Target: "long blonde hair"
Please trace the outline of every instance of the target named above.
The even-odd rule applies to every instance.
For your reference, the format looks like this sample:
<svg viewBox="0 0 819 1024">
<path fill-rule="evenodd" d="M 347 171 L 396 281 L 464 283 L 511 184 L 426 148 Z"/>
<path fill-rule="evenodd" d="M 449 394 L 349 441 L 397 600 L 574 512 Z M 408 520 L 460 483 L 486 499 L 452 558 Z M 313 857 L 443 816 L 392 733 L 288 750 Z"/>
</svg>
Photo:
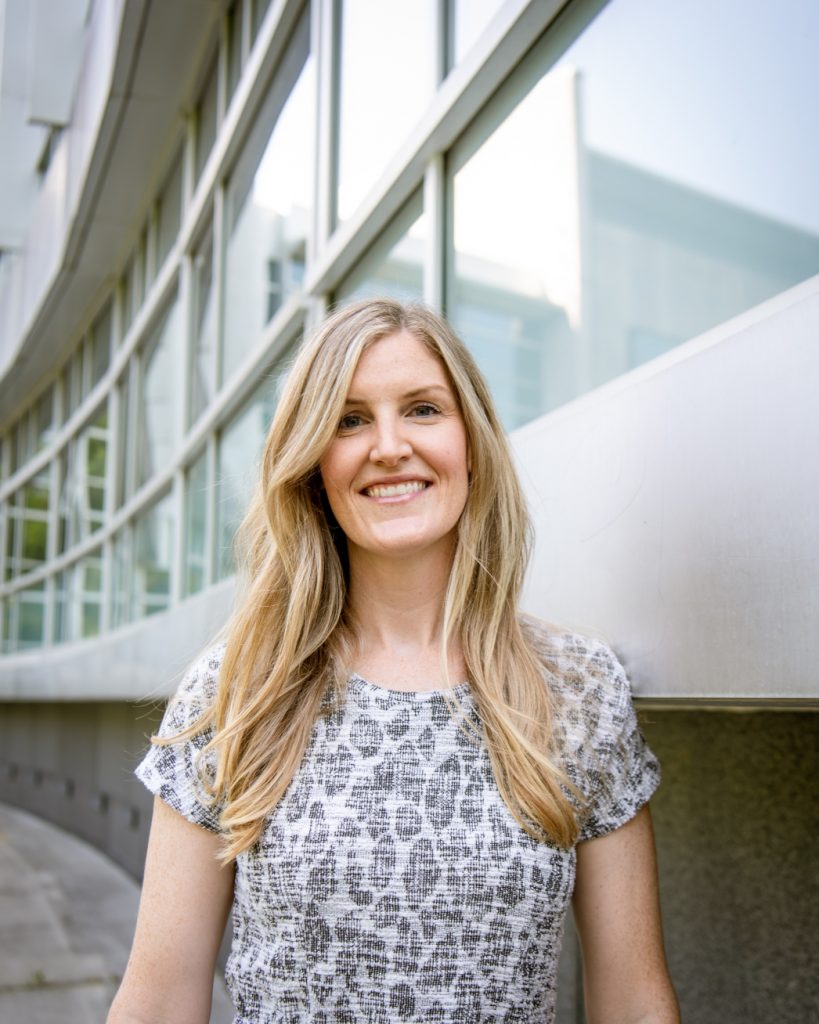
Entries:
<svg viewBox="0 0 819 1024">
<path fill-rule="evenodd" d="M 334 436 L 361 352 L 380 339 L 405 329 L 420 340 L 442 361 L 458 397 L 471 453 L 471 479 L 467 501 L 458 524 L 456 546 L 444 606 L 442 652 L 452 637 L 460 637 L 469 679 L 499 790 L 519 824 L 533 837 L 568 847 L 578 835 L 575 808 L 579 797 L 563 770 L 553 740 L 554 707 L 543 675 L 549 671 L 525 633 L 517 607 L 529 550 L 531 527 L 506 438 L 486 386 L 472 356 L 443 319 L 425 307 L 371 299 L 339 309 L 327 318 L 299 350 L 265 442 L 259 484 L 239 533 L 244 589 L 227 630 L 227 642 L 215 702 L 189 732 L 211 727 L 217 766 L 211 789 L 223 806 L 224 860 L 229 861 L 258 841 L 265 819 L 284 794 L 301 761 L 329 686 L 344 690 L 354 637 L 346 606 L 346 539 L 329 512 L 317 464 Z"/>
</svg>

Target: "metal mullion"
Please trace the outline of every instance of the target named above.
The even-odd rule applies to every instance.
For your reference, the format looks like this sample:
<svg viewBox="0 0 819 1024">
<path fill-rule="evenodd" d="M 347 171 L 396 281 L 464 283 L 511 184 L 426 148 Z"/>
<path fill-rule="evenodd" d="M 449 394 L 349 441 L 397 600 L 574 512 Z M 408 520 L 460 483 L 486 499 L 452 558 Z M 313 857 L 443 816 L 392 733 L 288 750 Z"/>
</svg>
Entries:
<svg viewBox="0 0 819 1024">
<path fill-rule="evenodd" d="M 185 561 L 184 543 L 185 539 L 185 491 L 186 475 L 184 469 L 178 468 L 174 474 L 171 490 L 174 520 L 174 536 L 169 595 L 171 606 L 178 604 L 184 595 L 183 580 Z"/>
<path fill-rule="evenodd" d="M 323 249 L 335 226 L 339 111 L 339 85 L 341 0 L 315 0 L 311 12 L 311 48 L 316 56 L 317 89 L 316 134 L 316 174 L 314 186 L 314 206 L 313 229 L 308 240 L 307 262 L 310 267 Z"/>
<path fill-rule="evenodd" d="M 229 13 L 226 7 L 221 18 L 217 56 L 217 84 L 216 135 L 218 136 L 229 105 L 228 83 L 229 73 L 229 56 L 230 36 Z"/>
<path fill-rule="evenodd" d="M 212 253 L 212 286 L 215 290 L 215 340 L 212 357 L 215 361 L 212 367 L 216 393 L 221 389 L 223 382 L 223 365 L 225 286 L 224 271 L 225 261 L 225 186 L 220 182 L 214 192 L 213 208 Z"/>
<path fill-rule="evenodd" d="M 206 504 L 205 527 L 205 546 L 204 587 L 209 586 L 216 581 L 217 510 L 218 506 L 217 481 L 216 477 L 218 466 L 217 436 L 215 432 L 211 432 L 208 437 L 206 451 Z"/>
<path fill-rule="evenodd" d="M 428 228 L 425 243 L 423 271 L 423 296 L 426 303 L 436 309 L 443 310 L 444 298 L 446 229 L 446 199 L 445 162 L 443 154 L 437 154 L 428 163 L 424 178 L 424 211 L 426 215 Z"/>
</svg>

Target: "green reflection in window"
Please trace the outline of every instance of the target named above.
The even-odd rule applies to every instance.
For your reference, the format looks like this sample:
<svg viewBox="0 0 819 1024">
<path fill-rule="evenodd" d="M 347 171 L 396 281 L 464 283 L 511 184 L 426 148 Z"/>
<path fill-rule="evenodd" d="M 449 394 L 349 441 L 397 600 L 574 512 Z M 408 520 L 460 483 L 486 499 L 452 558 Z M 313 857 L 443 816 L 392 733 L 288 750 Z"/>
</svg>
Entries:
<svg viewBox="0 0 819 1024">
<path fill-rule="evenodd" d="M 112 592 L 110 618 L 112 627 L 118 627 L 130 621 L 132 612 L 133 569 L 132 554 L 132 529 L 127 525 L 115 535 L 113 543 L 112 574 Z"/>
</svg>

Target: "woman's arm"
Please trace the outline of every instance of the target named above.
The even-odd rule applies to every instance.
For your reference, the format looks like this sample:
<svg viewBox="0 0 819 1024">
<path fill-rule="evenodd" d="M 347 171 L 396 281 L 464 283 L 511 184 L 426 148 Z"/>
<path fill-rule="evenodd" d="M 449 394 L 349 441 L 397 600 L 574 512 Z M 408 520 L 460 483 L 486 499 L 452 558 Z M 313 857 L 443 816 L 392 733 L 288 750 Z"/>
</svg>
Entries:
<svg viewBox="0 0 819 1024">
<path fill-rule="evenodd" d="M 680 1024 L 679 1008 L 666 965 L 661 926 L 655 848 L 650 813 L 646 804 L 630 821 L 605 836 L 580 843 L 577 848 L 577 876 L 574 898 L 574 913 L 583 953 L 586 1012 L 589 1024 Z"/>
<path fill-rule="evenodd" d="M 232 898 L 234 871 L 216 861 L 221 839 L 215 834 L 191 823 L 158 798 L 155 799 L 139 913 L 133 946 L 122 984 L 109 1012 L 108 1024 L 207 1024 L 210 1015 L 214 967 Z"/>
</svg>

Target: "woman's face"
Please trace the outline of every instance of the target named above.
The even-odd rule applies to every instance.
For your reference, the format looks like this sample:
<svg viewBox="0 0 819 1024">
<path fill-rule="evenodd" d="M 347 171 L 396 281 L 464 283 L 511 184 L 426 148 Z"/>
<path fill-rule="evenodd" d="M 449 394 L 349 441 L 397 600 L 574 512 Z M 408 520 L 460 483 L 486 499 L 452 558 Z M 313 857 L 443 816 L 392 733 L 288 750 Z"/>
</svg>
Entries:
<svg viewBox="0 0 819 1024">
<path fill-rule="evenodd" d="M 451 559 L 455 528 L 466 502 L 468 490 L 469 456 L 466 432 L 457 399 L 441 362 L 412 334 L 402 331 L 379 340 L 365 350 L 354 373 L 344 411 L 335 436 L 321 460 L 319 468 L 329 504 L 347 539 L 351 561 L 361 552 L 396 558 L 432 553 Z"/>
</svg>

